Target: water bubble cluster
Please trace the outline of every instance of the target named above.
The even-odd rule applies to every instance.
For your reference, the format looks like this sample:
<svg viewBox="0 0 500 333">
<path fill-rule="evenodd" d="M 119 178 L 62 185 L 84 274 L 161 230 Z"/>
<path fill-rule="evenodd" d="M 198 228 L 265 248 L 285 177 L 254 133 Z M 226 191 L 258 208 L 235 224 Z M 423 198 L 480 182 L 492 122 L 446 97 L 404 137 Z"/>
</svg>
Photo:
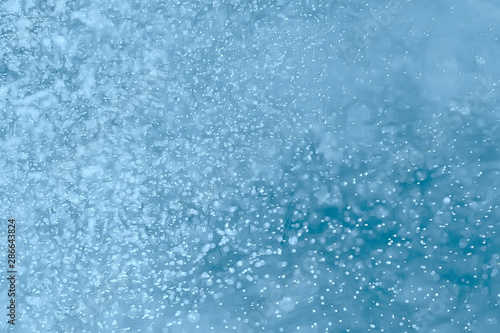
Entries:
<svg viewBox="0 0 500 333">
<path fill-rule="evenodd" d="M 54 1 L 40 2 L 11 0 L 0 5 L 1 50 L 0 69 L 0 157 L 1 215 L 19 219 L 19 329 L 23 332 L 159 332 L 170 333 L 205 332 L 493 332 L 499 330 L 500 250 L 498 215 L 500 112 L 496 87 L 499 78 L 498 5 L 490 1 L 463 2 L 402 1 L 397 11 L 393 0 L 386 4 L 356 0 L 240 1 Z M 376 26 L 362 33 L 368 37 L 360 48 L 359 29 Z M 1 321 L 0 331 L 7 331 L 7 321 Z"/>
</svg>

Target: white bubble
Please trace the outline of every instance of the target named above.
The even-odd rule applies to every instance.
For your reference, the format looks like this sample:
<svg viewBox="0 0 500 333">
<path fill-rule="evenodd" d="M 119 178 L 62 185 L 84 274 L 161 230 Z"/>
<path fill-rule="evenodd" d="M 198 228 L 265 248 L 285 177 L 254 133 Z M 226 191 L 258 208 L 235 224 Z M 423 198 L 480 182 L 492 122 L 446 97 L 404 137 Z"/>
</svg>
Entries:
<svg viewBox="0 0 500 333">
<path fill-rule="evenodd" d="M 200 314 L 197 312 L 193 312 L 189 314 L 188 315 L 188 320 L 192 323 L 193 323 L 197 322 L 200 318 Z"/>
</svg>

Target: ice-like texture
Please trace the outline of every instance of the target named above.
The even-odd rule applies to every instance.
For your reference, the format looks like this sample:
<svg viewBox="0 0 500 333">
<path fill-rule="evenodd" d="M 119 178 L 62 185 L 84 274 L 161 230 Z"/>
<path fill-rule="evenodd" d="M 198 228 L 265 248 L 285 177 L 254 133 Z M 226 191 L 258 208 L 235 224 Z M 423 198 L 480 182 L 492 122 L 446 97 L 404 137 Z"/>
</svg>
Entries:
<svg viewBox="0 0 500 333">
<path fill-rule="evenodd" d="M 439 332 L 500 332 L 500 225 L 499 221 L 500 143 L 500 2 L 492 0 L 417 0 L 405 1 L 317 0 L 183 1 L 105 0 L 7 0 L 0 3 L 0 218 L 18 220 L 18 315 L 16 328 L 9 327 L 4 313 L 0 332 L 153 332 L 157 333 L 220 332 L 256 333 L 301 332 Z M 1 278 L 0 306 L 7 306 L 7 282 Z M 6 228 L 2 228 L 0 244 L 6 244 Z"/>
</svg>

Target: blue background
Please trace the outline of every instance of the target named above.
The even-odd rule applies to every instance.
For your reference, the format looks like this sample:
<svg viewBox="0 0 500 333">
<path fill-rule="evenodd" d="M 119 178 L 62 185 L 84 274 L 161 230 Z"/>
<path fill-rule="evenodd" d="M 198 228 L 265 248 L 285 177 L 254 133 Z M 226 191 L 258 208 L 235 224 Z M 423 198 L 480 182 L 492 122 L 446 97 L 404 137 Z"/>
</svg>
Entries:
<svg viewBox="0 0 500 333">
<path fill-rule="evenodd" d="M 500 4 L 493 0 L 387 1 L 336 0 L 268 1 L 60 1 L 8 0 L 0 4 L 0 217 L 17 219 L 18 297 L 16 332 L 256 332 L 498 332 L 500 287 L 499 160 Z M 0 303 L 7 305 L 7 282 L 3 279 Z M 3 254 L 7 256 L 6 226 L 1 232 Z M 8 330 L 5 314 L 0 330 Z"/>
</svg>

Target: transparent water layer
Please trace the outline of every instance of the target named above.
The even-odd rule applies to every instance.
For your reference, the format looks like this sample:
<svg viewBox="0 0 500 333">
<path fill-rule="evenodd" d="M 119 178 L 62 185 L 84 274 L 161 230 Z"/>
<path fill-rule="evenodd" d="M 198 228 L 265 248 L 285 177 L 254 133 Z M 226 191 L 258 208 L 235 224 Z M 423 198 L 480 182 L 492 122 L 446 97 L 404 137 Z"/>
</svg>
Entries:
<svg viewBox="0 0 500 333">
<path fill-rule="evenodd" d="M 0 217 L 17 219 L 17 325 L 10 325 L 5 314 L 0 323 L 1 332 L 239 332 L 342 332 L 499 332 L 500 254 L 498 199 L 500 180 L 499 130 L 500 4 L 495 1 L 403 1 L 317 0 L 239 1 L 6 1 L 0 4 Z M 9 304 L 7 279 L 2 279 L 1 306 Z M 2 230 L 2 244 L 7 244 L 7 227 Z"/>
</svg>

